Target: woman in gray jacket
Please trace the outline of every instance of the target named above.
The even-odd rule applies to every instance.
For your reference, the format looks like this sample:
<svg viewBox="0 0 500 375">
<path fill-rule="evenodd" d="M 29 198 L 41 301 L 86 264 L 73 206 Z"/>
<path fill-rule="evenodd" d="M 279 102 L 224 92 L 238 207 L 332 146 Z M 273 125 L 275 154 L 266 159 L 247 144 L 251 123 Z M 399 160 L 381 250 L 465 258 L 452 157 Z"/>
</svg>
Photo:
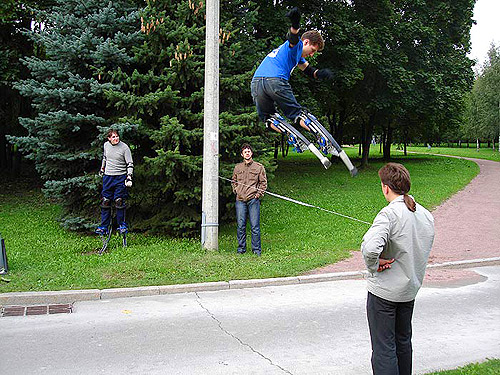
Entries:
<svg viewBox="0 0 500 375">
<path fill-rule="evenodd" d="M 430 212 L 416 202 L 408 194 L 411 184 L 409 172 L 402 164 L 389 163 L 379 170 L 382 192 L 389 204 L 379 212 L 370 228 L 364 236 L 361 248 L 363 257 L 369 273 L 367 280 L 368 297 L 367 302 L 367 313 L 372 346 L 372 370 L 375 375 L 411 375 L 412 367 L 412 346 L 411 342 L 412 330 L 411 322 L 415 297 L 422 284 L 429 255 L 434 239 L 434 221 Z"/>
</svg>

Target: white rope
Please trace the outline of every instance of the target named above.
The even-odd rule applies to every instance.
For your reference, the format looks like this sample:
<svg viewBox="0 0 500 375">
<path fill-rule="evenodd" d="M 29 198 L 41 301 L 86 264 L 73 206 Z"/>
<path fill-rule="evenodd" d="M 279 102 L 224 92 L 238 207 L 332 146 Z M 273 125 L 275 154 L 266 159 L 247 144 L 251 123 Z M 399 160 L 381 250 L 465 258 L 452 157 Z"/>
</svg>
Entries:
<svg viewBox="0 0 500 375">
<path fill-rule="evenodd" d="M 371 223 L 352 217 L 330 210 L 324 209 L 324 208 L 307 203 L 296 200 L 288 197 L 273 193 L 256 187 L 247 185 L 221 176 L 218 177 L 221 179 L 232 183 L 234 182 L 243 186 L 249 187 L 278 198 L 292 202 L 301 205 L 308 207 L 315 208 L 320 210 L 326 212 L 346 218 L 355 221 L 369 225 L 371 225 Z"/>
</svg>

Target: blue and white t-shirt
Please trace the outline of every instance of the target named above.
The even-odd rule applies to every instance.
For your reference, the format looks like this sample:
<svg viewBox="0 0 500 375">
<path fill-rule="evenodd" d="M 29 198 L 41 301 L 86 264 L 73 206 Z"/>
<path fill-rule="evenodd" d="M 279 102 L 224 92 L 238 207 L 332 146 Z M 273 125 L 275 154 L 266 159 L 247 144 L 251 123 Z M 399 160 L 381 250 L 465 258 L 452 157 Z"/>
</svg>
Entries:
<svg viewBox="0 0 500 375">
<path fill-rule="evenodd" d="M 254 77 L 277 77 L 282 78 L 288 81 L 293 70 L 297 65 L 305 63 L 307 61 L 301 56 L 303 49 L 303 43 L 301 39 L 300 42 L 291 48 L 289 41 L 287 41 L 267 55 L 255 72 Z"/>
</svg>

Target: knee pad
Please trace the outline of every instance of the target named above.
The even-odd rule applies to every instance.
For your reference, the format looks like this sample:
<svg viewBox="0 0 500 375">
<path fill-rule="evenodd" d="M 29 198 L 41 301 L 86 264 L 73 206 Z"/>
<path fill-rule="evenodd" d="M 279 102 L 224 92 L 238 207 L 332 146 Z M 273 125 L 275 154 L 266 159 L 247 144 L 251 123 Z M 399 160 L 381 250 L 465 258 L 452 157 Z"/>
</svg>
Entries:
<svg viewBox="0 0 500 375">
<path fill-rule="evenodd" d="M 109 210 L 110 208 L 111 210 L 111 200 L 105 197 L 102 197 L 101 200 L 101 208 Z"/>
<path fill-rule="evenodd" d="M 301 126 L 300 121 L 303 120 L 304 120 L 302 116 L 300 115 L 298 115 L 295 119 L 294 124 L 296 127 L 300 127 Z"/>
<path fill-rule="evenodd" d="M 115 205 L 116 209 L 124 209 L 126 208 L 126 204 L 125 199 L 121 198 L 117 198 L 116 200 L 115 198 Z"/>
</svg>

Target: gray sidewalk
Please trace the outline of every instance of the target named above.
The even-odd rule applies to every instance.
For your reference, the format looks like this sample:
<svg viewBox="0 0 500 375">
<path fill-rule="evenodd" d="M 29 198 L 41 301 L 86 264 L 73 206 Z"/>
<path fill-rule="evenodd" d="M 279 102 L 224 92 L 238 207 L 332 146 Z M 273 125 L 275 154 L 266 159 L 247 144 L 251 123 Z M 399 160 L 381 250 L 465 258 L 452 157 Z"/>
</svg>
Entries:
<svg viewBox="0 0 500 375">
<path fill-rule="evenodd" d="M 165 295 L 76 302 L 73 314 L 0 318 L 2 370 L 10 374 L 124 374 L 320 374 L 361 375 L 370 373 L 370 344 L 365 312 L 366 291 L 364 280 L 341 280 L 328 282 L 191 292 Z M 444 368 L 452 368 L 487 358 L 500 358 L 500 265 L 473 269 L 483 276 L 484 281 L 460 287 L 422 288 L 417 298 L 414 317 L 414 368 L 416 375 Z"/>
</svg>

